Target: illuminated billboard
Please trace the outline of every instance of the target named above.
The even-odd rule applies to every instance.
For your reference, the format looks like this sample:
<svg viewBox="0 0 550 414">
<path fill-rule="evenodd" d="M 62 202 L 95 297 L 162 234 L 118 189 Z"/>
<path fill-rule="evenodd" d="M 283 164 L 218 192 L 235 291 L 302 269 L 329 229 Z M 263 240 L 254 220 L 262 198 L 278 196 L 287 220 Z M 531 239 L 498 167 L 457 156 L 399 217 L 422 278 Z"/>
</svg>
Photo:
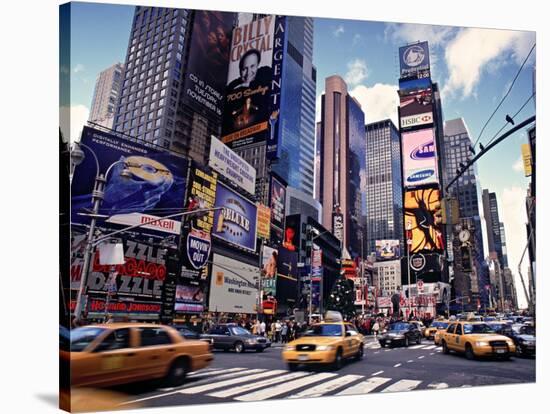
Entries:
<svg viewBox="0 0 550 414">
<path fill-rule="evenodd" d="M 406 233 L 406 238 L 411 241 L 409 247 L 411 253 L 415 253 L 423 251 L 436 251 L 444 249 L 444 243 L 442 233 L 440 227 L 435 224 L 434 214 L 440 204 L 440 194 L 439 189 L 429 188 L 405 192 L 404 206 L 405 214 L 404 220 Z"/>
<path fill-rule="evenodd" d="M 433 112 L 433 95 L 431 87 L 423 89 L 419 89 L 400 94 L 400 118 L 405 118 Z"/>
<path fill-rule="evenodd" d="M 375 246 L 376 256 L 377 260 L 389 260 L 401 257 L 400 256 L 400 240 L 375 240 Z"/>
<path fill-rule="evenodd" d="M 428 128 L 402 134 L 402 152 L 404 187 L 414 187 L 422 185 L 438 183 L 438 174 L 436 154 L 436 148 L 434 138 L 434 129 Z"/>
</svg>

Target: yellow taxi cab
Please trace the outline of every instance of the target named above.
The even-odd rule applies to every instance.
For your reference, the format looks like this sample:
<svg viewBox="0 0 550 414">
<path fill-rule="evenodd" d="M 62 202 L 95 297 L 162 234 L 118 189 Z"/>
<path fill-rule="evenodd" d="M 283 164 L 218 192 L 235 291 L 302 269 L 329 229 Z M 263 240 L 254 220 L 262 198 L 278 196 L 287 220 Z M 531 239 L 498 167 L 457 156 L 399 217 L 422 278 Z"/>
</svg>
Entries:
<svg viewBox="0 0 550 414">
<path fill-rule="evenodd" d="M 450 323 L 447 329 L 441 336 L 441 342 L 443 349 L 443 353 L 448 354 L 451 350 L 464 353 L 467 359 L 473 359 L 477 357 L 490 356 L 502 357 L 507 359 L 516 352 L 516 348 L 514 343 L 510 338 L 496 334 L 492 328 L 486 323 L 473 321 L 458 321 Z"/>
<path fill-rule="evenodd" d="M 300 364 L 326 364 L 335 369 L 339 369 L 342 365 L 344 359 L 353 357 L 354 359 L 359 360 L 363 358 L 364 351 L 363 346 L 363 335 L 361 335 L 353 324 L 343 321 L 340 314 L 336 312 L 330 312 L 325 318 L 323 322 L 312 325 L 301 337 L 287 344 L 283 350 L 282 355 L 283 360 L 287 363 L 288 369 L 292 371 L 297 369 Z"/>
<path fill-rule="evenodd" d="M 214 360 L 210 344 L 204 341 L 184 339 L 175 329 L 168 326 L 144 323 L 110 323 L 106 324 L 90 325 L 70 330 L 70 352 L 62 353 L 62 358 L 68 358 L 70 364 L 71 386 L 108 386 L 144 380 L 164 378 L 169 385 L 180 385 L 185 381 L 186 373 L 207 367 Z"/>
<path fill-rule="evenodd" d="M 436 332 L 440 330 L 444 330 L 448 327 L 449 321 L 443 320 L 436 320 L 431 323 L 429 327 L 426 328 L 424 332 L 424 336 L 428 339 L 435 339 Z"/>
</svg>

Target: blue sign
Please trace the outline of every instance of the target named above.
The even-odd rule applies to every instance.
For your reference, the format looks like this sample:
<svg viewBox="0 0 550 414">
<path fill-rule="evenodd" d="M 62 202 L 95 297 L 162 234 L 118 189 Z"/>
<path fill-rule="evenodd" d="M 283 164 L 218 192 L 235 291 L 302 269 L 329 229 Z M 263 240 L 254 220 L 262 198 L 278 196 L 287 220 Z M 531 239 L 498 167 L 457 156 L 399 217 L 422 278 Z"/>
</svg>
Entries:
<svg viewBox="0 0 550 414">
<path fill-rule="evenodd" d="M 435 170 L 431 169 L 424 169 L 426 170 L 421 170 L 414 173 L 407 177 L 407 183 L 413 183 L 423 181 L 428 179 L 434 176 L 435 174 Z"/>
<path fill-rule="evenodd" d="M 256 205 L 243 196 L 219 182 L 217 184 L 215 206 L 224 208 L 215 212 L 214 223 L 220 223 L 219 216 L 223 214 L 223 224 L 222 228 L 214 227 L 212 231 L 213 236 L 240 247 L 247 250 L 254 251 L 256 250 L 257 209 Z"/>
<path fill-rule="evenodd" d="M 426 142 L 414 148 L 410 155 L 411 159 L 416 160 L 430 159 L 435 157 L 435 149 L 433 139 L 432 141 Z"/>
<path fill-rule="evenodd" d="M 429 71 L 430 69 L 429 51 L 428 42 L 424 41 L 413 45 L 406 46 L 399 48 L 400 70 L 400 77 L 403 78 L 414 76 L 422 72 Z"/>
<path fill-rule="evenodd" d="M 186 246 L 187 248 L 187 254 L 190 264 L 196 269 L 202 269 L 207 263 L 209 257 L 211 245 L 210 235 L 207 233 L 200 230 L 193 229 L 188 233 Z"/>
</svg>

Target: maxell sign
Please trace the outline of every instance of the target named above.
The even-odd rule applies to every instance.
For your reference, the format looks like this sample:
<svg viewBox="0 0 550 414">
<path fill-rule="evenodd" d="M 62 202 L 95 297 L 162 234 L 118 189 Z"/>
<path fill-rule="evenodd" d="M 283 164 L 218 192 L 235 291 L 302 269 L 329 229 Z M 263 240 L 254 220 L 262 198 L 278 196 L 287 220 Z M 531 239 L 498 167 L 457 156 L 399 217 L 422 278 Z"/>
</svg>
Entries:
<svg viewBox="0 0 550 414">
<path fill-rule="evenodd" d="M 424 125 L 433 124 L 433 114 L 430 112 L 426 113 L 411 116 L 401 117 L 400 121 L 401 130 L 402 129 Z"/>
</svg>

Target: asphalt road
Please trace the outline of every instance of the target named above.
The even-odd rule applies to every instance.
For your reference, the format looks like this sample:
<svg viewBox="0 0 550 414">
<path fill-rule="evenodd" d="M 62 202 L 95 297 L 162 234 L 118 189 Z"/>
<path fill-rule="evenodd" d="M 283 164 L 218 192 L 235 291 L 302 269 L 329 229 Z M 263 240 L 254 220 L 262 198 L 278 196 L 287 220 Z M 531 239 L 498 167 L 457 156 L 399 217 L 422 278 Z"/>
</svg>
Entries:
<svg viewBox="0 0 550 414">
<path fill-rule="evenodd" d="M 432 341 L 423 341 L 421 345 L 412 345 L 408 348 L 380 348 L 373 338 L 367 338 L 364 359 L 357 362 L 349 361 L 338 371 L 316 368 L 305 368 L 297 372 L 289 372 L 281 359 L 281 346 L 276 346 L 261 353 L 250 351 L 240 354 L 232 352 L 215 351 L 215 360 L 209 368 L 190 374 L 185 385 L 175 388 L 160 388 L 158 384 L 146 383 L 117 387 L 116 391 L 125 394 L 128 403 L 146 407 L 156 407 L 225 402 L 230 401 L 255 401 L 271 399 L 361 394 L 379 392 L 391 392 L 491 385 L 535 382 L 535 359 L 530 359 L 515 357 L 508 361 L 496 360 L 469 360 L 458 354 L 443 355 L 440 347 L 435 347 Z"/>
</svg>

